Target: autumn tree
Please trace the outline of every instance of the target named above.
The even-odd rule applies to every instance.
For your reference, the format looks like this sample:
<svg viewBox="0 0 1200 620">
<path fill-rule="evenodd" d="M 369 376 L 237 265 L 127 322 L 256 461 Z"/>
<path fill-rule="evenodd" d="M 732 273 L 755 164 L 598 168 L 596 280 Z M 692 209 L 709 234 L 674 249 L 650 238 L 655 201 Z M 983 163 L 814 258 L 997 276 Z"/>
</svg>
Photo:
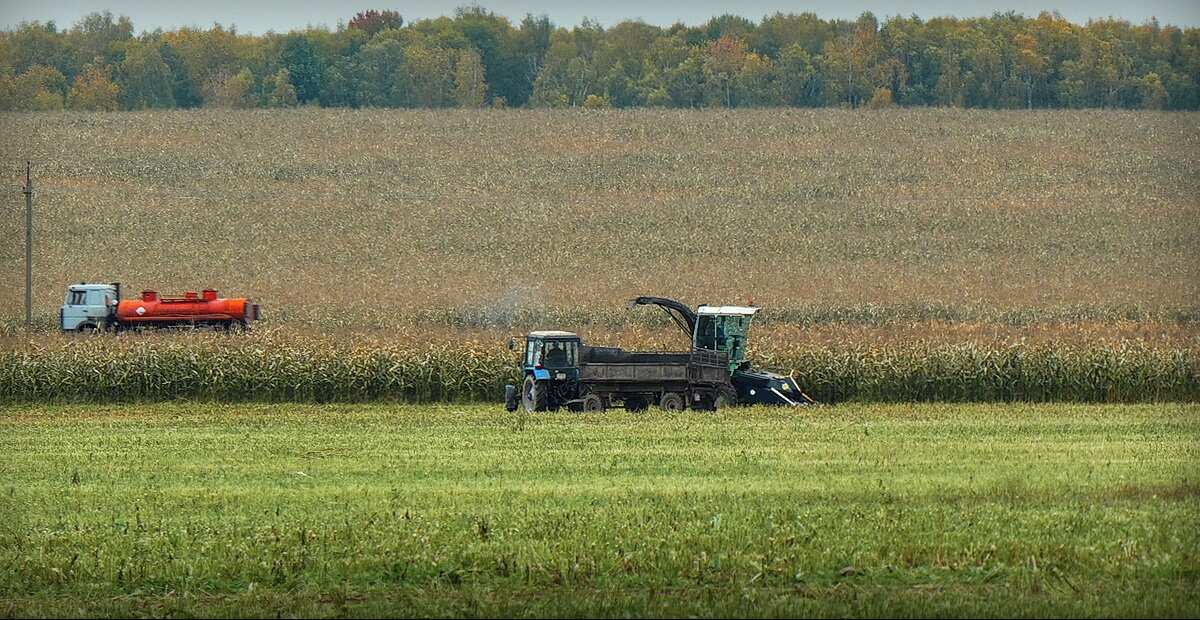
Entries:
<svg viewBox="0 0 1200 620">
<path fill-rule="evenodd" d="M 749 53 L 744 58 L 742 66 L 735 76 L 733 86 L 736 101 L 738 106 L 764 106 L 779 105 L 779 98 L 776 86 L 776 72 L 769 59 L 754 53 Z"/>
<path fill-rule="evenodd" d="M 376 10 L 370 10 L 358 13 L 347 23 L 347 28 L 359 29 L 365 32 L 368 36 L 372 37 L 381 31 L 387 29 L 400 29 L 403 25 L 403 19 L 399 13 L 389 10 L 380 11 Z"/>
<path fill-rule="evenodd" d="M 411 86 L 412 105 L 423 108 L 433 108 L 450 107 L 454 105 L 454 60 L 456 55 L 453 50 L 421 42 L 405 48 L 403 69 L 407 74 L 407 81 Z"/>
<path fill-rule="evenodd" d="M 68 95 L 67 102 L 68 106 L 73 109 L 111 111 L 118 109 L 117 96 L 120 90 L 111 80 L 111 69 L 102 58 L 96 58 L 93 62 L 84 67 L 83 71 L 77 76 Z"/>
<path fill-rule="evenodd" d="M 1160 110 L 1165 108 L 1168 94 L 1159 75 L 1155 73 L 1151 72 L 1139 80 L 1138 87 L 1141 100 L 1141 108 L 1151 110 Z"/>
<path fill-rule="evenodd" d="M 733 85 L 745 60 L 748 47 L 744 42 L 727 36 L 723 36 L 709 44 L 703 65 L 705 82 L 709 88 L 709 103 L 726 107 L 733 107 Z"/>
<path fill-rule="evenodd" d="M 263 88 L 267 107 L 280 108 L 297 106 L 299 102 L 295 89 L 291 83 L 290 72 L 285 68 L 280 68 L 278 72 L 264 79 Z"/>
<path fill-rule="evenodd" d="M 207 103 L 211 106 L 236 109 L 256 107 L 259 101 L 254 91 L 254 79 L 249 69 L 244 69 L 228 79 L 216 89 L 213 96 Z"/>
<path fill-rule="evenodd" d="M 15 78 L 6 78 L 6 96 L 8 109 L 30 111 L 58 110 L 64 107 L 66 88 L 66 80 L 62 73 L 56 69 L 40 65 L 34 65 Z"/>
<path fill-rule="evenodd" d="M 227 105 L 290 105 L 290 90 L 299 104 L 352 107 L 485 105 L 582 106 L 593 96 L 591 105 L 693 107 L 868 105 L 885 89 L 894 105 L 1018 108 L 1090 107 L 1200 109 L 1200 29 L 1102 18 L 1077 26 L 1053 11 L 1028 18 L 1012 11 L 974 18 L 898 16 L 881 21 L 868 12 L 853 20 L 824 20 L 811 13 L 770 15 L 757 22 L 726 14 L 695 26 L 677 24 L 664 28 L 629 20 L 607 28 L 591 20 L 565 28 L 529 14 L 518 23 L 478 7 L 464 7 L 447 16 L 406 23 L 393 11 L 364 11 L 336 30 L 317 28 L 254 37 L 223 26 L 134 33 L 130 19 L 107 12 L 90 13 L 67 31 L 50 22 L 26 22 L 0 33 L 0 108 L 111 107 L 112 85 L 119 108 L 196 107 L 205 103 Z M 99 77 L 109 67 L 108 85 Z"/>
<path fill-rule="evenodd" d="M 472 46 L 462 50 L 459 54 L 454 73 L 455 86 L 453 91 L 454 99 L 459 108 L 479 108 L 484 106 L 486 95 L 486 87 L 485 74 L 480 54 Z"/>
</svg>

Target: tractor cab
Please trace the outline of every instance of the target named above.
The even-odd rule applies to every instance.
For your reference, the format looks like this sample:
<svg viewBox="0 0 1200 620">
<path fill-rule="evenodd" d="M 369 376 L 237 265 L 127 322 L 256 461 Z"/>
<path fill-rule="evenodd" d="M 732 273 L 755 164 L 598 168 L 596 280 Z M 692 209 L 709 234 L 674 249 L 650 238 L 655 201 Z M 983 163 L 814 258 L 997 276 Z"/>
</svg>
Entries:
<svg viewBox="0 0 1200 620">
<path fill-rule="evenodd" d="M 526 337 L 523 365 L 526 373 L 532 375 L 537 380 L 564 380 L 577 378 L 580 356 L 581 338 L 570 331 L 531 331 Z"/>
<path fill-rule="evenodd" d="M 693 337 L 693 348 L 698 349 L 726 352 L 729 358 L 730 372 L 734 371 L 746 361 L 746 342 L 753 317 L 759 308 L 755 307 L 729 306 L 713 306 L 701 305 L 695 312 L 695 327 Z"/>
</svg>

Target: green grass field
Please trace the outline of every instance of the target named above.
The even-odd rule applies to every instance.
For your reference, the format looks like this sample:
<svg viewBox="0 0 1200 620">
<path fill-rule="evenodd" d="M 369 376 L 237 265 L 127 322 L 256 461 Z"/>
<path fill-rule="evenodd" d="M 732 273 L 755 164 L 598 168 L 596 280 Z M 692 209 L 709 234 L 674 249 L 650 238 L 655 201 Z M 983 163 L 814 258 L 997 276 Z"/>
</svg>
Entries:
<svg viewBox="0 0 1200 620">
<path fill-rule="evenodd" d="M 939 405 L 843 406 L 793 410 L 734 409 L 718 414 L 506 414 L 497 406 L 238 405 L 180 403 L 130 407 L 9 407 L 0 416 L 0 616 L 554 616 L 1171 616 L 1192 616 L 1200 603 L 1200 414 L 1197 405 Z"/>
</svg>

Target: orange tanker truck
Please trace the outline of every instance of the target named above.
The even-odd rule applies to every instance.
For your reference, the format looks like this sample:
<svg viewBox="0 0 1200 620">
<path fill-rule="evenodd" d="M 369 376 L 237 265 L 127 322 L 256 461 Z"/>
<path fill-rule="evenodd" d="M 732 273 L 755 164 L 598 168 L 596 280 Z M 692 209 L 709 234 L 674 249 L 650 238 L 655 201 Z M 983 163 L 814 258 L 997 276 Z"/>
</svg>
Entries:
<svg viewBox="0 0 1200 620">
<path fill-rule="evenodd" d="M 143 327 L 183 327 L 204 326 L 221 329 L 245 328 L 260 317 L 259 305 L 248 298 L 221 298 L 215 289 L 205 289 L 199 293 L 189 292 L 178 295 L 163 295 L 151 290 L 143 291 L 139 299 L 120 300 L 121 286 L 119 282 L 107 284 L 80 283 L 69 286 L 60 313 L 61 330 L 83 332 L 106 330 L 118 330 Z"/>
</svg>

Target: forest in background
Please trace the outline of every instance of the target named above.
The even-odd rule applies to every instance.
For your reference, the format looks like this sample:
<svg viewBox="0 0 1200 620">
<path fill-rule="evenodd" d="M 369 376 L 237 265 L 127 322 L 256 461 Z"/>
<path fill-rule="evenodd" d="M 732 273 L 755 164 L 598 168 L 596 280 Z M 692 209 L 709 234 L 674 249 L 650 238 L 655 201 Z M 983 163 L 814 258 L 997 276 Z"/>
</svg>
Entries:
<svg viewBox="0 0 1200 620">
<path fill-rule="evenodd" d="M 135 33 L 131 20 L 106 11 L 89 14 L 67 30 L 51 22 L 26 22 L 0 33 L 0 110 L 114 110 L 212 107 L 247 108 L 310 105 L 354 108 L 607 107 L 845 107 L 936 106 L 1001 109 L 1046 108 L 1120 108 L 1194 110 L 1200 108 L 1200 29 L 1106 19 L 1075 25 L 1053 11 L 1032 18 L 1011 12 L 979 18 L 896 16 L 881 21 L 869 12 L 854 20 L 824 20 L 811 13 L 769 15 L 757 23 L 734 15 L 719 16 L 702 25 L 661 27 L 628 20 L 607 29 L 589 20 L 569 28 L 556 26 L 545 16 L 526 15 L 518 24 L 478 6 L 458 8 L 452 16 L 407 23 L 396 11 L 363 11 L 335 29 L 317 28 L 258 36 L 238 33 L 234 26 Z"/>
</svg>

